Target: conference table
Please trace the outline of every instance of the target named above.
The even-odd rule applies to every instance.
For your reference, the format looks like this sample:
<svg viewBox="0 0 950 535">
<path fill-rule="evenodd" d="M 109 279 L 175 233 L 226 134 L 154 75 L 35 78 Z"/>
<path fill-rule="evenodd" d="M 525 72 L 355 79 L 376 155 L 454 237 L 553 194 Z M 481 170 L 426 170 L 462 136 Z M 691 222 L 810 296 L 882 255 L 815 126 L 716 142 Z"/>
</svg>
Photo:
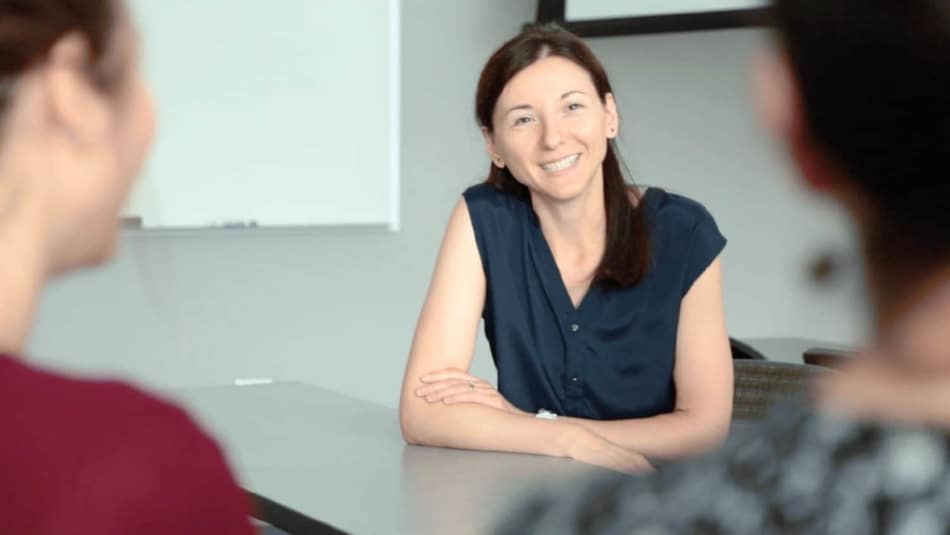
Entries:
<svg viewBox="0 0 950 535">
<path fill-rule="evenodd" d="M 608 473 L 604 470 L 567 459 L 525 455 L 408 446 L 401 437 L 397 410 L 315 386 L 296 382 L 277 382 L 269 384 L 186 388 L 167 391 L 168 396 L 182 405 L 223 445 L 242 485 L 254 499 L 260 519 L 288 533 L 421 534 L 484 534 L 498 517 L 513 506 L 529 489 L 573 484 L 582 479 Z M 802 363 L 802 351 L 819 344 L 810 339 L 752 339 L 748 342 L 771 360 Z"/>
<path fill-rule="evenodd" d="M 241 483 L 257 503 L 258 518 L 288 533 L 421 534 L 482 534 L 529 489 L 552 484 L 570 484 L 578 478 L 594 477 L 607 471 L 567 459 L 526 455 L 408 446 L 401 437 L 396 410 L 311 385 L 288 381 L 259 385 L 186 388 L 168 391 L 166 395 L 185 407 L 224 447 Z"/>
</svg>

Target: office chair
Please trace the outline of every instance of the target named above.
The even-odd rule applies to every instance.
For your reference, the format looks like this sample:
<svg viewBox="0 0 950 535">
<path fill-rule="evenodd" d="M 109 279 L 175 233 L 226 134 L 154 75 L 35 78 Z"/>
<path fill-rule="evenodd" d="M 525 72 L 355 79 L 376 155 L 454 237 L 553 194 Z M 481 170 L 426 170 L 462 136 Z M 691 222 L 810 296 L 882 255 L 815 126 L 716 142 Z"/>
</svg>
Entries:
<svg viewBox="0 0 950 535">
<path fill-rule="evenodd" d="M 767 360 L 763 354 L 746 343 L 732 337 L 729 337 L 730 346 L 733 359 L 752 360 Z"/>
<path fill-rule="evenodd" d="M 824 367 L 807 364 L 798 364 L 768 361 L 763 359 L 738 359 L 733 361 L 734 377 L 733 420 L 751 420 L 761 418 L 772 403 L 786 397 L 807 392 L 815 380 L 822 374 L 835 372 Z"/>
</svg>

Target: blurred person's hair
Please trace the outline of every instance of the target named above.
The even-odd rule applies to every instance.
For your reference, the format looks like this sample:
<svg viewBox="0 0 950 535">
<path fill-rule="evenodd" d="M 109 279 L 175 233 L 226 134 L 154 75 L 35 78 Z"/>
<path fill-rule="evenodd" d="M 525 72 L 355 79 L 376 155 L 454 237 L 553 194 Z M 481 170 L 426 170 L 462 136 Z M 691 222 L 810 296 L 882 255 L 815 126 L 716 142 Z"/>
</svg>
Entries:
<svg viewBox="0 0 950 535">
<path fill-rule="evenodd" d="M 869 221 L 865 222 L 866 253 L 879 270 L 900 269 L 900 275 L 921 273 L 950 260 L 950 96 L 950 3 L 946 0 L 774 0 L 774 16 L 801 101 L 806 128 L 823 153 L 849 179 L 870 206 Z"/>
<path fill-rule="evenodd" d="M 0 0 L 0 118 L 9 107 L 16 80 L 33 66 L 44 60 L 53 46 L 60 38 L 73 31 L 77 32 L 87 40 L 91 52 L 89 75 L 93 84 L 101 90 L 108 91 L 117 87 L 122 78 L 121 62 L 109 61 L 112 37 L 123 8 L 118 0 Z"/>
</svg>

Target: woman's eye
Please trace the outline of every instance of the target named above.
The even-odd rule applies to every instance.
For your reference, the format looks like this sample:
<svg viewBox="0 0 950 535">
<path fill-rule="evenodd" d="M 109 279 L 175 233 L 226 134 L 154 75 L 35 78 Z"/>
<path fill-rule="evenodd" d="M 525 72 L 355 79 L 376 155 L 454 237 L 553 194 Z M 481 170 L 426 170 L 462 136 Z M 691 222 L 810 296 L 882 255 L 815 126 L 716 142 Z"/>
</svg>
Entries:
<svg viewBox="0 0 950 535">
<path fill-rule="evenodd" d="M 514 125 L 522 125 L 531 122 L 532 118 L 527 116 L 521 116 L 523 117 L 518 117 L 515 121 Z"/>
<path fill-rule="evenodd" d="M 583 105 L 579 103 L 571 103 L 567 106 L 570 111 L 575 111 L 580 109 L 583 108 Z"/>
</svg>

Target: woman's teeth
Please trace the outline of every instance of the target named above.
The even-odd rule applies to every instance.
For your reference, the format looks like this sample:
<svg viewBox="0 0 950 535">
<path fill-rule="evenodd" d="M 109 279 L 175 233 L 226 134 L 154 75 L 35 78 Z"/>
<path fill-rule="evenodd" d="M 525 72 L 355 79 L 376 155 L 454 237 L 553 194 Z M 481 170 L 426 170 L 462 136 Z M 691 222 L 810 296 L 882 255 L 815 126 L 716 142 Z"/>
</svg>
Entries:
<svg viewBox="0 0 950 535">
<path fill-rule="evenodd" d="M 579 156 L 577 153 L 557 161 L 540 165 L 545 171 L 552 172 L 560 171 L 568 168 L 575 164 Z"/>
</svg>

